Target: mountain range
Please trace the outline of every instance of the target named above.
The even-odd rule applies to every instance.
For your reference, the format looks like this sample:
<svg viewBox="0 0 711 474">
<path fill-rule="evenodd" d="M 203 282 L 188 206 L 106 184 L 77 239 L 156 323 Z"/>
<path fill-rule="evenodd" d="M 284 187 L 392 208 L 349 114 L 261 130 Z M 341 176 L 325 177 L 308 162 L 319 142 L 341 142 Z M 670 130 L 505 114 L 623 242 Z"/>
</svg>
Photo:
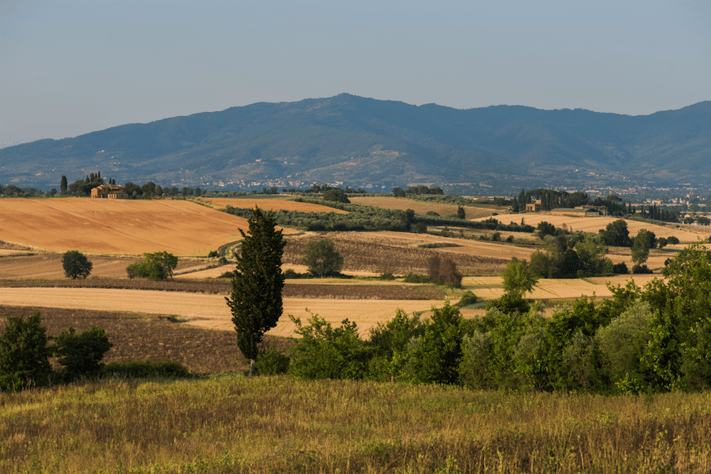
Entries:
<svg viewBox="0 0 711 474">
<path fill-rule="evenodd" d="M 166 186 L 201 186 L 209 189 L 300 188 L 323 183 L 390 191 L 391 187 L 424 184 L 477 192 L 507 192 L 534 187 L 586 189 L 597 186 L 707 186 L 711 177 L 711 100 L 676 110 L 638 116 L 594 112 L 582 109 L 544 110 L 522 106 L 495 106 L 462 110 L 431 104 L 419 106 L 342 94 L 334 97 L 286 103 L 260 103 L 213 112 L 164 119 L 144 124 L 128 124 L 61 140 L 47 139 L 0 149 L 0 183 L 24 187 L 58 187 L 62 174 L 71 181 L 97 171 L 120 182 L 132 181 L 139 184 L 150 181 Z"/>
</svg>

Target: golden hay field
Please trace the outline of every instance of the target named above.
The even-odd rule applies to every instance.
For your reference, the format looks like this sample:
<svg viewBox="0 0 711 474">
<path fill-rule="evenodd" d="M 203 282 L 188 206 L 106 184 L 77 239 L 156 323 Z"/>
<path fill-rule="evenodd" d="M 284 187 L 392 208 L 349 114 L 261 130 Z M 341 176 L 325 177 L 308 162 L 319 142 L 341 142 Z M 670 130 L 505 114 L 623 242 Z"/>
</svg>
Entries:
<svg viewBox="0 0 711 474">
<path fill-rule="evenodd" d="M 227 205 L 237 208 L 253 208 L 257 206 L 261 209 L 266 210 L 278 211 L 280 210 L 306 212 L 332 212 L 340 214 L 347 214 L 347 211 L 311 203 L 290 201 L 283 199 L 260 199 L 238 198 L 199 198 L 198 200 L 218 210 L 225 209 Z"/>
<path fill-rule="evenodd" d="M 92 253 L 140 255 L 145 252 L 167 251 L 180 256 L 195 255 L 204 255 L 224 244 L 241 239 L 240 229 L 247 230 L 246 219 L 217 211 L 188 201 L 178 200 L 102 200 L 86 198 L 57 198 L 53 199 L 0 199 L 0 240 L 53 251 L 79 250 Z"/>
<path fill-rule="evenodd" d="M 224 330 L 234 330 L 230 311 L 222 295 L 144 290 L 101 289 L 87 288 L 0 288 L 0 300 L 4 305 L 64 308 L 105 311 L 114 311 L 169 315 L 174 315 L 186 319 L 189 324 L 205 328 Z M 361 334 L 366 334 L 370 328 L 393 317 L 399 307 L 407 312 L 430 310 L 433 305 L 441 306 L 445 300 L 359 300 L 308 298 L 283 298 L 284 312 L 277 327 L 267 333 L 274 336 L 292 336 L 295 327 L 287 315 L 293 315 L 305 321 L 314 313 L 337 326 L 346 318 L 357 323 Z"/>
<path fill-rule="evenodd" d="M 495 216 L 495 218 L 505 224 L 522 222 L 535 227 L 541 222 L 545 221 L 557 227 L 562 227 L 565 223 L 572 232 L 580 231 L 597 234 L 599 230 L 604 230 L 608 224 L 619 219 L 611 216 L 591 217 L 579 217 L 552 215 L 548 213 L 534 213 L 508 214 Z M 691 243 L 695 242 L 700 238 L 707 241 L 711 232 L 711 228 L 694 228 L 695 231 L 687 230 L 689 226 L 680 226 L 672 225 L 664 226 L 632 220 L 626 220 L 630 237 L 636 236 L 640 229 L 646 229 L 653 232 L 658 237 L 676 236 L 681 242 L 676 246 L 680 249 Z"/>
<path fill-rule="evenodd" d="M 397 198 L 390 196 L 356 196 L 348 198 L 353 204 L 364 205 L 388 209 L 404 210 L 411 209 L 420 214 L 424 214 L 429 211 L 433 211 L 444 217 L 457 213 L 458 206 L 453 204 L 426 202 L 405 198 Z M 494 212 L 498 212 L 495 208 L 468 206 L 464 206 L 467 219 L 484 218 L 491 216 Z"/>
</svg>

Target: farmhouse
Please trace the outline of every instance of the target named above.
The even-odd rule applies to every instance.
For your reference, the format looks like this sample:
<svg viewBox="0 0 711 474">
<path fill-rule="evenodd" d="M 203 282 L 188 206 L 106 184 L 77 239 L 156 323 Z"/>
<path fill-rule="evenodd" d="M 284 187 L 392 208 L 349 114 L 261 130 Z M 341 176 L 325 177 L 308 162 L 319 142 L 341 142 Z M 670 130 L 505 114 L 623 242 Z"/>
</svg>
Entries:
<svg viewBox="0 0 711 474">
<path fill-rule="evenodd" d="M 574 208 L 557 208 L 551 211 L 551 215 L 560 215 L 578 217 L 594 217 L 607 215 L 607 209 L 603 206 L 578 206 Z"/>
<path fill-rule="evenodd" d="M 103 184 L 91 190 L 91 198 L 108 199 L 127 199 L 128 195 L 124 187 L 119 185 L 111 184 Z"/>
<path fill-rule="evenodd" d="M 542 208 L 541 198 L 532 203 L 527 203 L 526 206 L 526 211 L 529 212 L 539 212 Z"/>
</svg>

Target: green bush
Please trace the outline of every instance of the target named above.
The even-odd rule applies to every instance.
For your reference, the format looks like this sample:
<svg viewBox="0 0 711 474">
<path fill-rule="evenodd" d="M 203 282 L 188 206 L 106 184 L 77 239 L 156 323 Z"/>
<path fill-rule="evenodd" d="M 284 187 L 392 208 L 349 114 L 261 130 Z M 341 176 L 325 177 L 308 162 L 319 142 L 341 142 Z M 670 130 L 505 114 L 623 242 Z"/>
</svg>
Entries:
<svg viewBox="0 0 711 474">
<path fill-rule="evenodd" d="M 52 350 L 48 345 L 49 338 L 46 334 L 46 328 L 41 325 L 40 313 L 36 312 L 28 316 L 8 317 L 4 331 L 0 335 L 0 389 L 4 391 L 20 390 L 30 386 L 43 386 L 49 383 L 52 370 L 49 360 L 52 354 Z"/>
<path fill-rule="evenodd" d="M 63 368 L 59 377 L 67 381 L 82 377 L 92 377 L 97 375 L 103 366 L 101 362 L 105 354 L 112 346 L 105 331 L 92 325 L 89 330 L 76 335 L 74 328 L 71 327 L 58 335 L 52 344 L 51 348 L 58 357 L 58 362 Z"/>
<path fill-rule="evenodd" d="M 290 357 L 287 355 L 273 348 L 269 348 L 259 354 L 255 363 L 255 368 L 258 375 L 266 375 L 283 374 L 287 373 L 290 365 Z"/>
<path fill-rule="evenodd" d="M 129 278 L 147 278 L 153 280 L 166 280 L 173 276 L 173 271 L 177 266 L 178 258 L 174 255 L 164 251 L 153 253 L 144 253 L 144 260 L 130 265 L 126 268 Z"/>
<path fill-rule="evenodd" d="M 403 281 L 406 283 L 429 283 L 429 278 L 425 275 L 423 275 L 415 274 L 411 272 L 406 275 L 405 276 Z"/>
<path fill-rule="evenodd" d="M 461 298 L 459 302 L 454 305 L 455 307 L 460 308 L 474 304 L 478 302 L 478 298 L 472 291 L 468 290 L 463 293 Z"/>
<path fill-rule="evenodd" d="M 64 253 L 62 261 L 65 274 L 67 278 L 78 279 L 76 278 L 86 279 L 91 272 L 93 265 L 87 258 L 85 255 L 78 251 L 72 250 Z"/>
<path fill-rule="evenodd" d="M 303 325 L 298 317 L 289 316 L 296 326 L 295 333 L 303 337 L 296 340 L 290 350 L 291 362 L 289 372 L 296 376 L 308 379 L 360 379 L 365 378 L 368 372 L 368 365 L 371 355 L 371 351 L 364 341 L 359 337 L 356 324 L 347 320 L 343 321 L 340 327 L 334 329 L 330 323 L 314 314 L 309 320 L 307 325 Z"/>
<path fill-rule="evenodd" d="M 172 361 L 162 361 L 156 362 L 145 360 L 147 361 L 130 361 L 112 362 L 104 366 L 101 371 L 101 376 L 112 376 L 128 378 L 154 378 L 158 377 L 177 378 L 193 378 L 197 376 L 179 363 Z"/>
<path fill-rule="evenodd" d="M 316 277 L 333 276 L 338 275 L 343 264 L 343 257 L 335 250 L 333 241 L 329 239 L 322 239 L 317 241 L 313 240 L 308 240 L 305 246 L 303 261 L 308 267 L 309 273 Z"/>
</svg>

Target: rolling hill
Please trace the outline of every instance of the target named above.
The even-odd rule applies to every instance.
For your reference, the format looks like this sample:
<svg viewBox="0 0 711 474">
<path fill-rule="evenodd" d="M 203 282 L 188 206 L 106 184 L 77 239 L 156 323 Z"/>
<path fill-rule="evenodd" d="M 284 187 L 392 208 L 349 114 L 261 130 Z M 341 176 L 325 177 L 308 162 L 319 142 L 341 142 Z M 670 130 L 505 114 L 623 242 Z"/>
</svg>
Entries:
<svg viewBox="0 0 711 474">
<path fill-rule="evenodd" d="M 654 186 L 693 185 L 706 184 L 711 176 L 711 101 L 644 116 L 632 116 L 577 110 L 542 110 L 521 106 L 499 106 L 462 110 L 430 104 L 419 106 L 342 94 L 334 97 L 287 103 L 262 103 L 141 124 L 124 125 L 64 140 L 41 140 L 0 150 L 0 183 L 26 187 L 58 187 L 61 175 L 67 175 L 71 182 L 97 170 L 119 182 L 131 181 L 141 183 L 151 180 L 158 184 L 233 189 L 259 188 L 263 186 L 306 187 L 315 182 L 341 183 L 355 187 L 380 189 L 417 184 L 457 185 L 474 189 L 483 187 L 506 191 L 522 188 L 637 184 Z"/>
</svg>

